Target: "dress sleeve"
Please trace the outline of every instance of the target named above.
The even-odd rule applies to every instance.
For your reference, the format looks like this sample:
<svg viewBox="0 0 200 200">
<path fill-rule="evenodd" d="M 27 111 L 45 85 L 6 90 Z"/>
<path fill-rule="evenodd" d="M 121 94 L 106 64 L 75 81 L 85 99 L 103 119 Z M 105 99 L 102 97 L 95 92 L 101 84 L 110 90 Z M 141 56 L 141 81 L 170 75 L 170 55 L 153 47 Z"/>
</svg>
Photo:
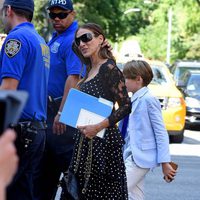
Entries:
<svg viewBox="0 0 200 200">
<path fill-rule="evenodd" d="M 110 126 L 112 126 L 122 119 L 131 112 L 131 102 L 126 88 L 125 83 L 124 77 L 121 71 L 114 65 L 110 64 L 108 65 L 109 69 L 109 73 L 106 73 L 107 78 L 105 79 L 108 80 L 109 92 L 113 99 L 113 102 L 118 104 L 118 109 L 113 111 L 111 115 L 108 118 Z"/>
</svg>

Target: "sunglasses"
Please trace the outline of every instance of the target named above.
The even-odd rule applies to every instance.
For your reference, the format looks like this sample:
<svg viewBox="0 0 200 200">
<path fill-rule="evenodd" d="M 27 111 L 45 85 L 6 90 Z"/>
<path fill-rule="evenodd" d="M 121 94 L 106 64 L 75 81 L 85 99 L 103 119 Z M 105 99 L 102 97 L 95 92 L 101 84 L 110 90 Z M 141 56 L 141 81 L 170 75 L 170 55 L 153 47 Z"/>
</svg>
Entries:
<svg viewBox="0 0 200 200">
<path fill-rule="evenodd" d="M 70 13 L 63 13 L 65 12 L 56 13 L 50 12 L 49 15 L 50 18 L 53 19 L 57 18 L 61 19 L 65 19 Z"/>
<path fill-rule="evenodd" d="M 93 35 L 92 33 L 86 33 L 84 34 L 79 37 L 75 38 L 75 43 L 77 46 L 81 46 L 80 45 L 81 40 L 82 42 L 86 43 L 92 40 L 94 36 Z"/>
</svg>

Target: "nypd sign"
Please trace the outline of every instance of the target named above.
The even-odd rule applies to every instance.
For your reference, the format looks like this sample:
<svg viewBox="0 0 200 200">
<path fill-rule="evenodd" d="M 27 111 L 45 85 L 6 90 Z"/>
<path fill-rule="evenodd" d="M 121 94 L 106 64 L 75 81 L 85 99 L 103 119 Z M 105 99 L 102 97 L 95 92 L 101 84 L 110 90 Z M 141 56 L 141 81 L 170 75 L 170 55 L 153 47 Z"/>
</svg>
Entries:
<svg viewBox="0 0 200 200">
<path fill-rule="evenodd" d="M 67 1 L 65 0 L 50 0 L 50 4 L 52 5 L 57 4 L 66 5 L 67 3 Z"/>
</svg>

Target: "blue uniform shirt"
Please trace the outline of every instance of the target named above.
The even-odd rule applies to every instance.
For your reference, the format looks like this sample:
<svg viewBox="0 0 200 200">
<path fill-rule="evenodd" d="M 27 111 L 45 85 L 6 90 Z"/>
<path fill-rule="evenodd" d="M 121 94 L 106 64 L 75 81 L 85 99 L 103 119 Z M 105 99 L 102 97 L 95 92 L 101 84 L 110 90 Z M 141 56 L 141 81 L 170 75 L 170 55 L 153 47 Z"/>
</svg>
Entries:
<svg viewBox="0 0 200 200">
<path fill-rule="evenodd" d="M 72 45 L 75 35 L 75 33 L 78 27 L 78 23 L 75 21 L 61 34 L 57 35 L 57 32 L 53 33 L 52 39 L 51 40 L 48 44 L 50 49 L 50 60 L 51 58 L 50 67 L 49 79 L 48 88 L 48 94 L 54 98 L 58 97 L 63 96 L 64 89 L 66 80 L 69 75 L 79 75 L 82 70 L 82 65 L 79 59 L 73 51 L 72 49 Z"/>
<path fill-rule="evenodd" d="M 20 24 L 10 31 L 3 45 L 0 57 L 0 83 L 3 78 L 10 77 L 8 78 L 13 78 L 19 81 L 18 90 L 24 90 L 29 93 L 29 97 L 26 105 L 21 116 L 21 120 L 29 120 L 34 118 L 37 120 L 46 120 L 47 98 L 47 91 L 48 75 L 50 58 L 49 49 L 44 40 L 36 31 L 32 23 L 26 22 Z"/>
</svg>

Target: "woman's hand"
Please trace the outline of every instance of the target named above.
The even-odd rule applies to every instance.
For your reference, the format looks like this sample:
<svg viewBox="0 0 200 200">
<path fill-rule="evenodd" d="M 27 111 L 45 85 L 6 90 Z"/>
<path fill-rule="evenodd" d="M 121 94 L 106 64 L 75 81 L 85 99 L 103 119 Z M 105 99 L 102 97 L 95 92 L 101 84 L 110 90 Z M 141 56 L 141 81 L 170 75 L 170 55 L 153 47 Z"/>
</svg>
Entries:
<svg viewBox="0 0 200 200">
<path fill-rule="evenodd" d="M 162 163 L 162 169 L 164 176 L 165 181 L 168 182 L 172 182 L 170 181 L 174 180 L 174 178 L 176 174 L 176 170 L 172 168 L 172 166 L 168 163 Z"/>
<path fill-rule="evenodd" d="M 96 136 L 99 131 L 101 131 L 100 126 L 98 124 L 94 124 L 94 125 L 78 126 L 77 127 L 80 131 L 81 133 L 85 135 L 85 137 L 87 137 L 91 139 Z"/>
<path fill-rule="evenodd" d="M 109 51 L 112 51 L 113 49 L 111 45 L 108 41 L 109 40 L 105 39 L 101 46 L 103 47 L 107 47 Z"/>
</svg>

